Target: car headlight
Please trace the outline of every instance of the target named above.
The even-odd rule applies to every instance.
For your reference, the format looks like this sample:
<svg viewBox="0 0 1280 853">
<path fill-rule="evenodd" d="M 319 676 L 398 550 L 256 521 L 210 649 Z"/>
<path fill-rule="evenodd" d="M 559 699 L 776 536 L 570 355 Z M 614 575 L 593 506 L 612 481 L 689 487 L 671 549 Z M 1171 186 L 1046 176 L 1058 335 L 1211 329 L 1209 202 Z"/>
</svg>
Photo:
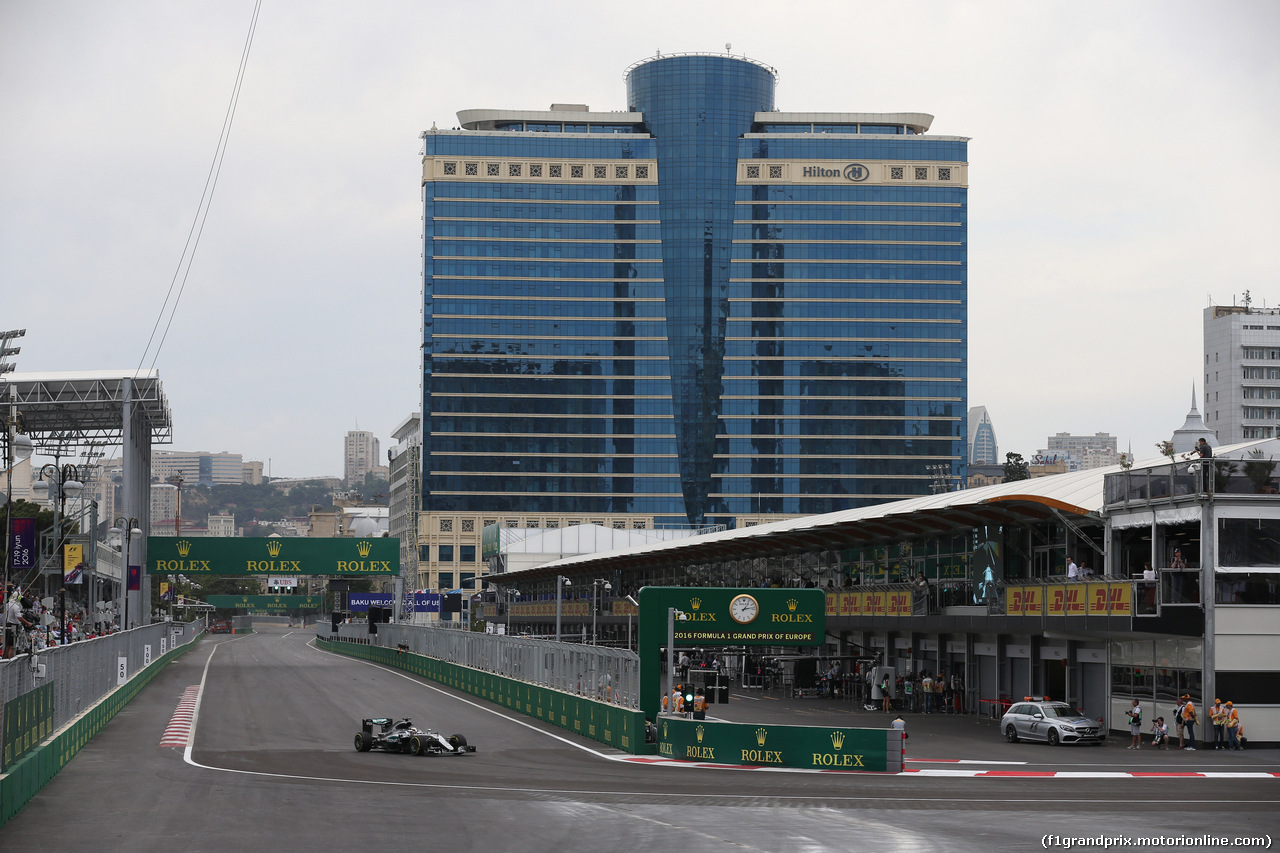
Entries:
<svg viewBox="0 0 1280 853">
<path fill-rule="evenodd" d="M 1076 727 L 1069 725 L 1064 725 L 1061 727 L 1063 731 L 1072 732 L 1076 732 Z"/>
</svg>

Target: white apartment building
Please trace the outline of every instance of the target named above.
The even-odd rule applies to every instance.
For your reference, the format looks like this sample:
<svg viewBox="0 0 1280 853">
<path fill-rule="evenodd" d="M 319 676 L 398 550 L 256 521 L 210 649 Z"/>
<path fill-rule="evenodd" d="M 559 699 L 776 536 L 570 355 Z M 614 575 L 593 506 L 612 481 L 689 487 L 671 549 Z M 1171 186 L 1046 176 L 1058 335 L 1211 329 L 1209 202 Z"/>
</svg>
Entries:
<svg viewBox="0 0 1280 853">
<path fill-rule="evenodd" d="M 344 482 L 350 488 L 363 486 L 365 475 L 381 464 L 380 453 L 380 441 L 369 431 L 353 430 L 346 434 L 344 444 Z"/>
<path fill-rule="evenodd" d="M 1116 437 L 1104 432 L 1098 432 L 1091 436 L 1079 436 L 1061 432 L 1047 438 L 1047 448 L 1039 451 L 1038 456 L 1047 463 L 1065 462 L 1067 471 L 1089 470 L 1117 464 L 1119 460 Z"/>
<path fill-rule="evenodd" d="M 223 451 L 216 453 L 201 451 L 192 452 L 157 450 L 153 455 L 151 472 L 154 479 L 164 482 L 175 476 L 181 477 L 185 484 L 192 486 L 199 484 L 210 486 L 217 484 L 239 484 L 244 482 L 244 466 L 242 454 Z"/>
<path fill-rule="evenodd" d="M 1209 306 L 1204 311 L 1204 419 L 1206 426 L 1216 434 L 1219 444 L 1228 445 L 1253 439 L 1270 438 L 1280 436 L 1280 309 L 1254 308 L 1246 291 L 1243 306 Z"/>
</svg>

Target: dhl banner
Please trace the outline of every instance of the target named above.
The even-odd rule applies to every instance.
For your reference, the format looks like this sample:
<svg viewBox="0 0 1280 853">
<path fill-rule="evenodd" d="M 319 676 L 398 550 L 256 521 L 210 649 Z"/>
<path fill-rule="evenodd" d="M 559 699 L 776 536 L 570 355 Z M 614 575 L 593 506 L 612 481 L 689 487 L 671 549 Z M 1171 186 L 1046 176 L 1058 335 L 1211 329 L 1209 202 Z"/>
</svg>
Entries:
<svg viewBox="0 0 1280 853">
<path fill-rule="evenodd" d="M 887 593 L 887 615 L 892 616 L 908 616 L 912 615 L 912 592 L 904 590 L 898 590 Z"/>
<path fill-rule="evenodd" d="M 843 592 L 827 594 L 826 611 L 828 616 L 909 616 L 913 615 L 913 593 L 908 590 L 896 590 L 892 591 L 858 592 Z"/>
<path fill-rule="evenodd" d="M 1125 616 L 1132 614 L 1132 585 L 1128 583 L 1102 583 L 1010 586 L 1006 588 L 1006 614 L 1012 616 L 1065 616 L 1102 615 Z"/>
</svg>

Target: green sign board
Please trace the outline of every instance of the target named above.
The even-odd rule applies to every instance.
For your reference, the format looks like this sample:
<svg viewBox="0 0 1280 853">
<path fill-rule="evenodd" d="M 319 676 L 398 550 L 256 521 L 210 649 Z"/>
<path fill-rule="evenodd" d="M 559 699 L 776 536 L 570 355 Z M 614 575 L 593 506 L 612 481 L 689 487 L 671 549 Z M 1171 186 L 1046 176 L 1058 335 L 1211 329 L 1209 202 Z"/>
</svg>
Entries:
<svg viewBox="0 0 1280 853">
<path fill-rule="evenodd" d="M 325 596 L 281 595 L 211 595 L 207 597 L 207 604 L 221 610 L 246 610 L 256 612 L 283 612 L 301 610 L 317 611 L 323 609 Z"/>
<path fill-rule="evenodd" d="M 736 765 L 854 771 L 902 772 L 903 732 L 884 729 L 745 724 L 663 717 L 658 724 L 658 754 L 673 759 Z"/>
<path fill-rule="evenodd" d="M 669 617 L 674 614 L 673 646 L 770 646 L 777 647 L 822 645 L 825 638 L 826 595 L 822 589 L 735 588 L 701 587 L 643 587 L 639 593 L 638 650 L 641 661 L 641 708 L 649 718 L 656 718 L 663 691 L 658 663 L 660 649 L 668 643 Z"/>
<path fill-rule="evenodd" d="M 224 537 L 149 537 L 147 547 L 147 572 L 152 575 L 183 574 L 188 576 L 207 575 L 229 576 L 263 575 L 360 576 L 398 576 L 400 572 L 399 538 L 320 538 L 264 537 L 240 538 Z"/>
</svg>

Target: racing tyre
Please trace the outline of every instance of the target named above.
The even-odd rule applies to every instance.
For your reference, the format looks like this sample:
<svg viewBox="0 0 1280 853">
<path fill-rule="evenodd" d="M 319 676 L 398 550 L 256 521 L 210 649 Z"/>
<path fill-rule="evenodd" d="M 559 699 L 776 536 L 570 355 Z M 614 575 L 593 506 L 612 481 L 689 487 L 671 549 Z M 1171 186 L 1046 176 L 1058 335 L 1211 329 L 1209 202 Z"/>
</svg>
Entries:
<svg viewBox="0 0 1280 853">
<path fill-rule="evenodd" d="M 1005 734 L 1006 740 L 1010 743 L 1017 743 L 1019 740 L 1015 727 L 1011 724 L 1006 727 Z"/>
<path fill-rule="evenodd" d="M 371 748 L 371 744 L 369 740 L 362 731 L 354 736 L 354 747 L 359 752 L 368 752 Z"/>
<path fill-rule="evenodd" d="M 447 739 L 454 750 L 458 750 L 468 745 L 467 744 L 466 738 L 460 734 L 453 734 Z"/>
<path fill-rule="evenodd" d="M 417 736 L 413 736 L 409 742 L 409 752 L 415 756 L 420 756 L 424 754 L 425 750 L 421 738 Z"/>
<path fill-rule="evenodd" d="M 1047 742 L 1050 747 L 1054 747 L 1060 745 L 1060 737 L 1058 731 L 1055 729 L 1050 729 L 1047 734 Z"/>
</svg>

